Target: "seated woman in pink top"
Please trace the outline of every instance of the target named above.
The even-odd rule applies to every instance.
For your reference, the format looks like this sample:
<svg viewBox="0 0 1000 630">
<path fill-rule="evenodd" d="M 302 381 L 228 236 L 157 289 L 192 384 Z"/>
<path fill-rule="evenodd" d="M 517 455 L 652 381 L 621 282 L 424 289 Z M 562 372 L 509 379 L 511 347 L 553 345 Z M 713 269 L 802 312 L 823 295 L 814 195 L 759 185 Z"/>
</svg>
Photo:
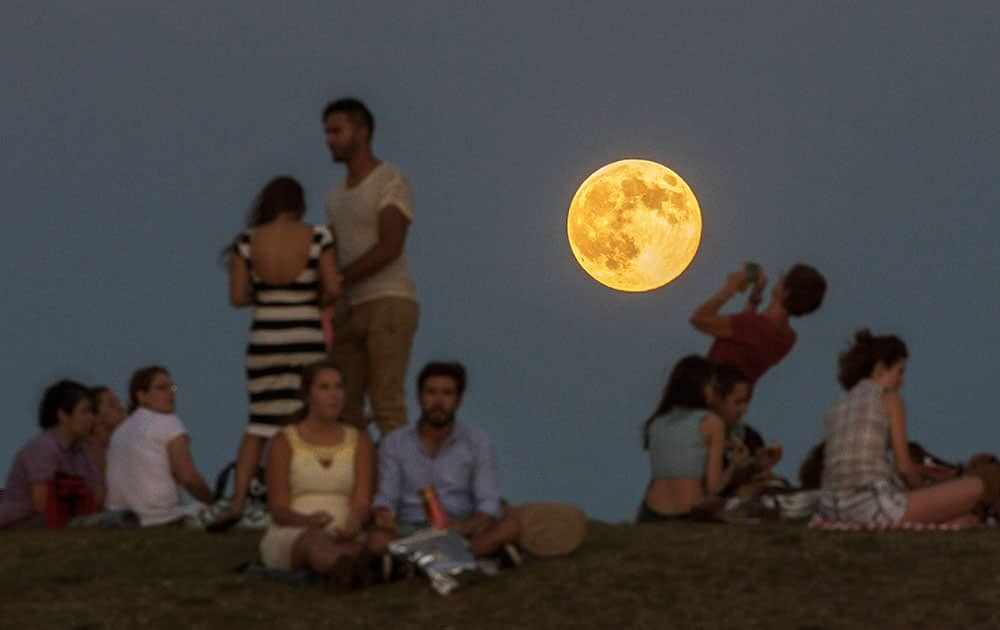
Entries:
<svg viewBox="0 0 1000 630">
<path fill-rule="evenodd" d="M 0 527 L 43 527 L 47 500 L 47 482 L 59 473 L 82 478 L 93 493 L 99 506 L 104 502 L 104 483 L 84 444 L 94 425 L 94 405 L 90 390 L 75 381 L 63 380 L 49 387 L 44 393 L 39 410 L 39 424 L 44 431 L 30 440 L 18 452 L 6 479 L 6 493 L 0 506 Z"/>
</svg>

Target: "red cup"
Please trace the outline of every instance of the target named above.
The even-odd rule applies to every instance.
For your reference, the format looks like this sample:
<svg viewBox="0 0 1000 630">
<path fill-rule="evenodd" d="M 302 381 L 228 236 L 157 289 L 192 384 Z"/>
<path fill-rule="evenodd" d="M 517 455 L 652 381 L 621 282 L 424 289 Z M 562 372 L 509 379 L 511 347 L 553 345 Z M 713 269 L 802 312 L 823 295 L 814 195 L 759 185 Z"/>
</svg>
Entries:
<svg viewBox="0 0 1000 630">
<path fill-rule="evenodd" d="M 64 529 L 73 517 L 95 513 L 96 509 L 96 504 L 93 492 L 87 488 L 83 479 L 78 477 L 64 476 L 59 476 L 46 482 L 46 528 L 51 529 Z"/>
<path fill-rule="evenodd" d="M 428 521 L 433 528 L 441 530 L 447 529 L 447 518 L 433 486 L 428 486 L 420 489 L 420 495 Z"/>
</svg>

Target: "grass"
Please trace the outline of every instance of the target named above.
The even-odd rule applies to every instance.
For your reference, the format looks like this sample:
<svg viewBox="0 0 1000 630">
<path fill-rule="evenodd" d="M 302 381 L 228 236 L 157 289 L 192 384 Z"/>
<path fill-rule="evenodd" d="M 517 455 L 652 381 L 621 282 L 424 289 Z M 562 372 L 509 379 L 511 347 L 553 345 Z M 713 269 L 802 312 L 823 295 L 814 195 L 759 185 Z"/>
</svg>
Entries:
<svg viewBox="0 0 1000 630">
<path fill-rule="evenodd" d="M 0 541 L 0 628 L 115 628 L 377 628 L 381 630 L 485 628 L 794 628 L 804 630 L 848 628 L 1000 628 L 1000 530 L 948 533 L 918 532 L 817 532 L 789 523 L 743 526 L 674 524 L 637 526 L 591 523 L 585 545 L 571 557 L 528 561 L 523 567 L 480 578 L 445 598 L 434 593 L 424 577 L 340 596 L 239 575 L 231 569 L 255 557 L 259 533 L 233 532 L 219 536 L 168 528 L 132 531 L 4 532 Z"/>
</svg>

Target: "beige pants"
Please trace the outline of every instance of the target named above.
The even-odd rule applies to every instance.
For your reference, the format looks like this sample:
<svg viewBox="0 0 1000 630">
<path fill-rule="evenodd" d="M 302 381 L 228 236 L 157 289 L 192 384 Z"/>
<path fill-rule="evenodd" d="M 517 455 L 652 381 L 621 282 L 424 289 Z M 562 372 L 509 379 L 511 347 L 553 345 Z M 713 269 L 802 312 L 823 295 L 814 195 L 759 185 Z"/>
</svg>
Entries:
<svg viewBox="0 0 1000 630">
<path fill-rule="evenodd" d="M 394 430 L 407 424 L 405 397 L 405 381 L 411 347 L 417 326 L 419 309 L 415 302 L 404 298 L 381 298 L 350 307 L 345 321 L 336 329 L 331 356 L 343 372 L 345 383 L 345 399 L 341 420 L 363 430 L 368 422 L 362 413 L 366 394 L 372 410 L 372 419 L 383 436 Z"/>
</svg>

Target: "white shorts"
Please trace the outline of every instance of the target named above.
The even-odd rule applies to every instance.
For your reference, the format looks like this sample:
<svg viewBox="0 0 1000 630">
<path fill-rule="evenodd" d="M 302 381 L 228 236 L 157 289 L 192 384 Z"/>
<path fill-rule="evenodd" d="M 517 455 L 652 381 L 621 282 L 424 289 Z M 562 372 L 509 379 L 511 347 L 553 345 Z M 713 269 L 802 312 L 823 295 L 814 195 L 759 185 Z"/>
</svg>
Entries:
<svg viewBox="0 0 1000 630">
<path fill-rule="evenodd" d="M 859 523 L 881 523 L 894 524 L 901 521 L 906 511 L 907 503 L 907 493 L 891 480 L 879 480 L 856 489 L 824 491 L 819 501 L 818 512 L 823 519 Z"/>
</svg>

